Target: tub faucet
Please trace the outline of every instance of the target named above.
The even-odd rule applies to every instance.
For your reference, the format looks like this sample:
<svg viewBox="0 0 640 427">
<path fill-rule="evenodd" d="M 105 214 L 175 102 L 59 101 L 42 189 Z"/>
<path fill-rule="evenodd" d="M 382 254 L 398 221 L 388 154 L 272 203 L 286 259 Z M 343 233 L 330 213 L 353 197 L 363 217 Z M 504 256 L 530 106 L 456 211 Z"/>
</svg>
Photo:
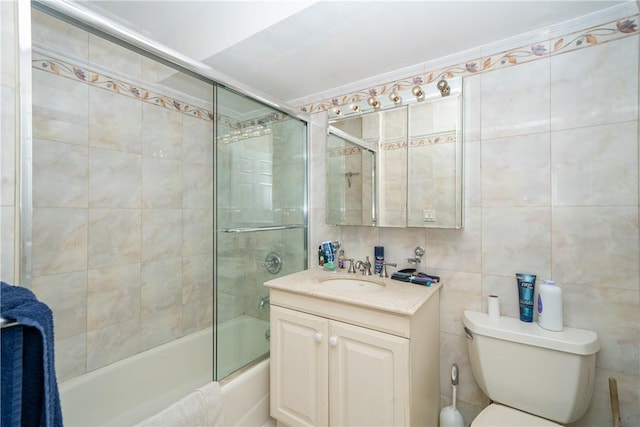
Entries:
<svg viewBox="0 0 640 427">
<path fill-rule="evenodd" d="M 261 298 L 259 304 L 259 309 L 264 309 L 270 302 L 270 297 L 268 296 Z"/>
<path fill-rule="evenodd" d="M 361 271 L 363 275 L 367 276 L 371 276 L 372 275 L 371 270 L 371 264 L 368 255 L 365 262 L 361 261 L 357 261 L 355 265 L 356 269 Z"/>
</svg>

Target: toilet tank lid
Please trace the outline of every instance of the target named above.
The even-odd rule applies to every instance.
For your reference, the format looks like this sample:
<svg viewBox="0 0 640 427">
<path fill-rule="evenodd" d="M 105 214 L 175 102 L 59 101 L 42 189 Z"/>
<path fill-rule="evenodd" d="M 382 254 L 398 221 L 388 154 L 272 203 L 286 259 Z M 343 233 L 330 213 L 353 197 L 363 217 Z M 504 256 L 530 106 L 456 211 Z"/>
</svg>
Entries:
<svg viewBox="0 0 640 427">
<path fill-rule="evenodd" d="M 523 322 L 516 318 L 507 317 L 503 316 L 497 319 L 490 319 L 487 313 L 465 310 L 463 318 L 463 323 L 472 333 L 524 344 L 531 345 L 581 355 L 595 354 L 600 348 L 598 337 L 594 331 L 566 327 L 560 332 L 549 331 L 542 328 L 535 322 Z"/>
</svg>

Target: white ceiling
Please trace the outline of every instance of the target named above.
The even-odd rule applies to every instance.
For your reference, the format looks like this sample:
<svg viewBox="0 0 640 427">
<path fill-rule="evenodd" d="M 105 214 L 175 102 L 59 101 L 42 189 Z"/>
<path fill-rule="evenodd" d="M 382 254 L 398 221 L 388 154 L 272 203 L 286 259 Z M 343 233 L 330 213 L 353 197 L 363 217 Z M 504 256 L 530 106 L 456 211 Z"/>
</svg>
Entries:
<svg viewBox="0 0 640 427">
<path fill-rule="evenodd" d="M 80 3 L 187 56 L 204 63 L 277 101 L 297 105 L 337 92 L 340 87 L 383 74 L 547 27 L 624 3 L 636 5 L 633 1 L 602 0 L 472 1 L 392 1 L 268 0 L 256 1 L 188 0 L 177 1 L 157 0 L 85 0 Z"/>
</svg>

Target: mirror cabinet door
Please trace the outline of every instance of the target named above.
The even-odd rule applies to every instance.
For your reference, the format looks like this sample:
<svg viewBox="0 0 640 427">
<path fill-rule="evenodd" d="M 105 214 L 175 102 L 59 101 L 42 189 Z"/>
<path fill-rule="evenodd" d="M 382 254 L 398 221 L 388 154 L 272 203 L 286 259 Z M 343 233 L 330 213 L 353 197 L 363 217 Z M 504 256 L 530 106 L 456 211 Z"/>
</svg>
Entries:
<svg viewBox="0 0 640 427">
<path fill-rule="evenodd" d="M 380 135 L 379 139 L 377 179 L 378 187 L 377 197 L 378 215 L 377 225 L 384 227 L 406 227 L 407 223 L 406 209 L 407 197 L 407 107 L 378 112 Z"/>
<path fill-rule="evenodd" d="M 375 156 L 372 152 L 333 134 L 329 134 L 327 141 L 327 176 L 326 180 L 327 208 L 327 223 L 333 225 L 375 225 L 372 206 L 374 201 L 374 182 Z"/>
<path fill-rule="evenodd" d="M 407 203 L 407 227 L 461 228 L 461 177 L 462 169 L 461 146 L 461 96 L 452 96 L 434 100 L 428 103 L 418 103 L 409 106 L 408 152 L 407 179 L 408 190 Z"/>
</svg>

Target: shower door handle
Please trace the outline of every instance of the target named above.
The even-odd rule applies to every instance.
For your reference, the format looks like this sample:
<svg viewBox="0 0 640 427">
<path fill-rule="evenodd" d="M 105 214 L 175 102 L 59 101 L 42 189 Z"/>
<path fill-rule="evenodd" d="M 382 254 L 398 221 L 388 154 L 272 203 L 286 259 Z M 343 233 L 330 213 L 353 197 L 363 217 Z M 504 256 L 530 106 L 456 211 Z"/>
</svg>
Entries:
<svg viewBox="0 0 640 427">
<path fill-rule="evenodd" d="M 314 337 L 314 339 L 317 343 L 321 342 L 322 338 L 322 334 L 320 332 L 316 332 L 313 337 Z"/>
</svg>

